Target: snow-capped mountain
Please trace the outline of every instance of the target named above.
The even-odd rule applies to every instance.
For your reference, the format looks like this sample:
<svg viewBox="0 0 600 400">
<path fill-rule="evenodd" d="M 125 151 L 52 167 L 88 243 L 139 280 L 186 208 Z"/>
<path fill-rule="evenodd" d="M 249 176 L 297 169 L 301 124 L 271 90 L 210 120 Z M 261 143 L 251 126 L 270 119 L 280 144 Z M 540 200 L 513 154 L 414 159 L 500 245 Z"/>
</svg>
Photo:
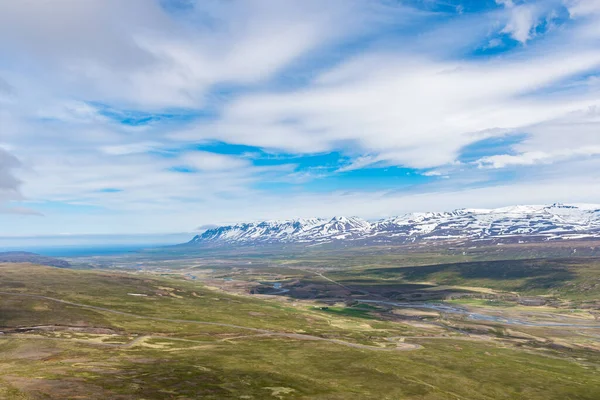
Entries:
<svg viewBox="0 0 600 400">
<path fill-rule="evenodd" d="M 576 205 L 554 204 L 552 205 L 516 206 L 494 209 L 461 209 L 450 212 L 437 212 L 413 213 L 372 222 L 356 217 L 335 217 L 331 219 L 314 218 L 237 224 L 210 229 L 192 239 L 189 243 L 201 245 L 246 245 L 280 243 L 299 243 L 310 244 L 358 241 L 376 243 L 407 243 L 420 241 L 451 240 L 479 240 L 492 239 L 539 240 L 589 238 L 600 237 L 600 205 Z"/>
<path fill-rule="evenodd" d="M 372 224 L 362 219 L 355 217 L 335 217 L 329 220 L 317 218 L 276 221 L 267 221 L 252 223 L 244 223 L 214 228 L 194 237 L 190 243 L 290 243 L 323 242 L 335 240 L 354 239 L 360 239 L 371 232 Z"/>
</svg>

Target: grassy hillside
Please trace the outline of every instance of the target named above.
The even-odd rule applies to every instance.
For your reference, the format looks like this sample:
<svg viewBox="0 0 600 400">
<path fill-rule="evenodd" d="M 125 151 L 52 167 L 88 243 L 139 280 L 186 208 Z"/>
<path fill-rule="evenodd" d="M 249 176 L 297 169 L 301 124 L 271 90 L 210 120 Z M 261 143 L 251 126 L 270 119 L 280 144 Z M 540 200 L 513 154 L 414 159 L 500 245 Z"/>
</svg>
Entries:
<svg viewBox="0 0 600 400">
<path fill-rule="evenodd" d="M 97 271 L 77 271 L 25 265 L 0 264 L 0 336 L 0 398 L 13 399 L 226 399 L 453 399 L 600 399 L 600 358 L 596 353 L 566 352 L 560 349 L 539 351 L 529 347 L 521 348 L 497 341 L 483 341 L 450 335 L 431 339 L 431 332 L 414 324 L 374 319 L 368 306 L 357 312 L 345 312 L 341 307 L 323 311 L 291 299 L 270 299 L 229 295 L 203 286 L 198 282 Z M 398 343 L 399 336 L 410 338 Z"/>
<path fill-rule="evenodd" d="M 369 280 L 384 285 L 396 285 L 413 282 L 428 282 L 438 285 L 449 285 L 471 287 L 481 287 L 527 295 L 542 295 L 555 296 L 563 299 L 581 301 L 585 300 L 594 301 L 600 299 L 600 260 L 585 258 L 562 259 L 506 260 L 440 264 L 436 265 L 407 267 L 361 268 L 350 271 L 338 271 L 329 275 L 341 282 L 352 283 Z"/>
</svg>

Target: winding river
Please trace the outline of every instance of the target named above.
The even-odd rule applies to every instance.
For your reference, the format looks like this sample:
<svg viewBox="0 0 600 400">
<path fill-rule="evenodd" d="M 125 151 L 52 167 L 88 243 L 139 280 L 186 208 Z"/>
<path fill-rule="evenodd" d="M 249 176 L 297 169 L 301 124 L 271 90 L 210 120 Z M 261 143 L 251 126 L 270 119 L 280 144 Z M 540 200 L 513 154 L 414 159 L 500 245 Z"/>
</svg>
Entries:
<svg viewBox="0 0 600 400">
<path fill-rule="evenodd" d="M 420 303 L 394 302 L 374 300 L 355 300 L 361 303 L 370 303 L 387 305 L 404 308 L 428 309 L 446 313 L 465 315 L 471 320 L 493 322 L 510 325 L 515 325 L 537 327 L 568 327 L 590 329 L 600 329 L 600 325 L 589 325 L 553 322 L 532 322 L 521 319 L 504 317 L 473 312 L 467 309 L 451 305 L 440 303 Z"/>
</svg>

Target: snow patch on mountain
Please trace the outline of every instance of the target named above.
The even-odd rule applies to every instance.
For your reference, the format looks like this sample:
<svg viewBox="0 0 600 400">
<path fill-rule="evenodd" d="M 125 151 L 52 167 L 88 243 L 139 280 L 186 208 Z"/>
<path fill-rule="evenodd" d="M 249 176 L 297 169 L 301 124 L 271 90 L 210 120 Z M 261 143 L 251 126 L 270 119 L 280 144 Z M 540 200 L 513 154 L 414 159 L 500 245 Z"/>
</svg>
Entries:
<svg viewBox="0 0 600 400">
<path fill-rule="evenodd" d="M 522 205 L 491 209 L 460 209 L 449 212 L 430 212 L 412 213 L 372 222 L 356 217 L 346 217 L 340 216 L 329 219 L 315 218 L 245 223 L 218 227 L 208 230 L 192 239 L 191 244 L 225 245 L 235 244 L 300 243 L 314 244 L 339 241 L 370 240 L 380 242 L 413 242 L 421 240 L 483 239 L 517 237 L 543 237 L 548 239 L 600 237 L 600 205 L 588 204 L 554 204 L 550 205 Z"/>
</svg>

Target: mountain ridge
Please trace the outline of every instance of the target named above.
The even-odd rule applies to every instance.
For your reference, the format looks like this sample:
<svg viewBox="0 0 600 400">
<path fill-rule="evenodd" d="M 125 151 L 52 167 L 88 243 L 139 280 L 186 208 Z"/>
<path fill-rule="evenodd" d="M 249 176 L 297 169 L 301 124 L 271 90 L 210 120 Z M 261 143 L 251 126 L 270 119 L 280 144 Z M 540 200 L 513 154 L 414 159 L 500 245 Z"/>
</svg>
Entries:
<svg viewBox="0 0 600 400">
<path fill-rule="evenodd" d="M 549 205 L 521 205 L 490 209 L 472 209 L 466 208 L 445 212 L 424 212 L 410 213 L 371 222 L 358 217 L 337 216 L 332 218 L 301 218 L 286 220 L 273 220 L 225 225 L 210 229 L 194 237 L 188 244 L 216 246 L 225 245 L 292 244 L 315 244 L 336 242 L 349 243 L 359 241 L 377 243 L 411 243 L 421 241 L 475 240 L 520 238 L 524 240 L 543 240 L 585 238 L 600 238 L 600 205 L 592 204 L 567 204 L 556 203 Z"/>
</svg>

